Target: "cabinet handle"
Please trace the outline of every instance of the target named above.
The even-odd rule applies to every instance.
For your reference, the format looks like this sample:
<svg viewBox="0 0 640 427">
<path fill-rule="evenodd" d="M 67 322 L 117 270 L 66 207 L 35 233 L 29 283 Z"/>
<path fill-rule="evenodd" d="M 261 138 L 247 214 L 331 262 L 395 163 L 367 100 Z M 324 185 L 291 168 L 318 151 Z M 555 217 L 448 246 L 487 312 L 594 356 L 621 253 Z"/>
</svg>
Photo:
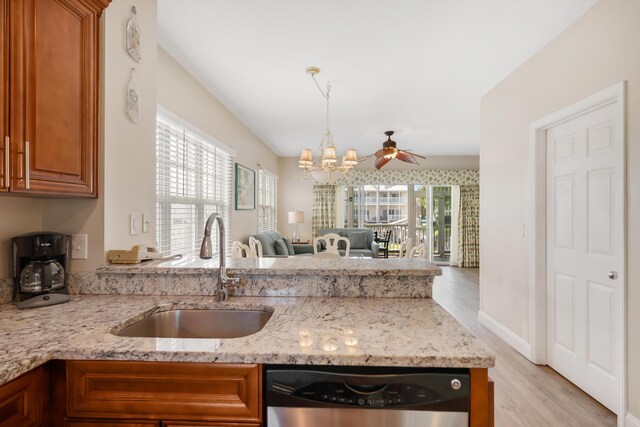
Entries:
<svg viewBox="0 0 640 427">
<path fill-rule="evenodd" d="M 4 186 L 8 188 L 9 186 L 10 180 L 9 176 L 10 160 L 10 138 L 9 136 L 5 136 L 4 154 L 5 158 L 4 173 Z"/>
<path fill-rule="evenodd" d="M 30 152 L 29 141 L 25 141 L 24 153 L 25 157 L 25 187 L 28 191 L 30 188 L 30 159 L 29 154 Z"/>
</svg>

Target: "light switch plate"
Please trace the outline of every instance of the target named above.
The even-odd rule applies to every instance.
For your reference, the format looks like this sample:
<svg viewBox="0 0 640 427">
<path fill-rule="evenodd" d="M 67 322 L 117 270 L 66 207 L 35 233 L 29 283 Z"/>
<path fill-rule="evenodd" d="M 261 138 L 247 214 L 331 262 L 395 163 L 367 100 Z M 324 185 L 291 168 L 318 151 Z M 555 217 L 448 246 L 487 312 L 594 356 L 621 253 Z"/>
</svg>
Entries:
<svg viewBox="0 0 640 427">
<path fill-rule="evenodd" d="M 88 259 L 88 234 L 73 234 L 71 240 L 71 259 Z"/>
<path fill-rule="evenodd" d="M 142 214 L 135 214 L 133 213 L 129 215 L 129 234 L 133 236 L 133 235 L 137 235 L 140 234 L 142 226 Z"/>
</svg>

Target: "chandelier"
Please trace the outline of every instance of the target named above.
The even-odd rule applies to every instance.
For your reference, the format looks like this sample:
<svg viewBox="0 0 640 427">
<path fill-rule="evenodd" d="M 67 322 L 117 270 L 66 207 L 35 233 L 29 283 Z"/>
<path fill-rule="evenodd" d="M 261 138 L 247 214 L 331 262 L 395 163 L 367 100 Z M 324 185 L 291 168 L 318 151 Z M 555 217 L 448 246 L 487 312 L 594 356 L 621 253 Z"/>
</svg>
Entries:
<svg viewBox="0 0 640 427">
<path fill-rule="evenodd" d="M 331 86 L 328 81 L 326 91 L 321 88 L 315 77 L 321 70 L 317 67 L 309 67 L 305 70 L 312 78 L 318 89 L 326 100 L 326 126 L 325 131 L 319 146 L 320 156 L 317 163 L 314 162 L 313 158 L 312 149 L 306 148 L 303 150 L 298 163 L 303 172 L 302 178 L 306 181 L 313 180 L 320 183 L 333 183 L 341 176 L 347 175 L 358 162 L 356 151 L 355 149 L 348 149 L 346 153 L 342 158 L 340 164 L 338 163 L 335 144 L 330 128 L 329 115 L 330 94 Z"/>
</svg>

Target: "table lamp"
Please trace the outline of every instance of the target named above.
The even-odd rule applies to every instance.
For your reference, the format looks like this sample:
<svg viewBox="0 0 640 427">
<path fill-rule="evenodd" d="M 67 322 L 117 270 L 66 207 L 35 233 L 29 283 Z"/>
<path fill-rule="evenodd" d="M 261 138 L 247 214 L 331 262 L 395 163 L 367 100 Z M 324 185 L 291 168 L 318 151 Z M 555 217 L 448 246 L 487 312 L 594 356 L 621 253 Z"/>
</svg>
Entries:
<svg viewBox="0 0 640 427">
<path fill-rule="evenodd" d="M 292 242 L 300 242 L 300 234 L 298 224 L 304 223 L 304 211 L 289 211 L 288 214 L 288 224 L 294 224 L 294 230 L 292 236 Z"/>
</svg>

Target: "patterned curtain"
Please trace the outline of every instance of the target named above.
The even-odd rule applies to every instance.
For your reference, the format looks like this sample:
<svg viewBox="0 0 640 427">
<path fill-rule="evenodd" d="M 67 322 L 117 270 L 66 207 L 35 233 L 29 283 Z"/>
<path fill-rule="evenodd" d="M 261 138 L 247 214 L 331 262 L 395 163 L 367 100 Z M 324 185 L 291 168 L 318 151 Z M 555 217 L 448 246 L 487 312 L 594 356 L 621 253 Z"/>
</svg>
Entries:
<svg viewBox="0 0 640 427">
<path fill-rule="evenodd" d="M 479 267 L 479 185 L 460 185 L 460 201 L 458 223 L 458 267 Z"/>
<path fill-rule="evenodd" d="M 333 185 L 314 185 L 313 189 L 314 197 L 314 201 L 312 213 L 312 234 L 315 239 L 317 229 L 322 228 L 335 228 L 335 210 L 336 202 L 335 191 L 336 187 Z"/>
</svg>

